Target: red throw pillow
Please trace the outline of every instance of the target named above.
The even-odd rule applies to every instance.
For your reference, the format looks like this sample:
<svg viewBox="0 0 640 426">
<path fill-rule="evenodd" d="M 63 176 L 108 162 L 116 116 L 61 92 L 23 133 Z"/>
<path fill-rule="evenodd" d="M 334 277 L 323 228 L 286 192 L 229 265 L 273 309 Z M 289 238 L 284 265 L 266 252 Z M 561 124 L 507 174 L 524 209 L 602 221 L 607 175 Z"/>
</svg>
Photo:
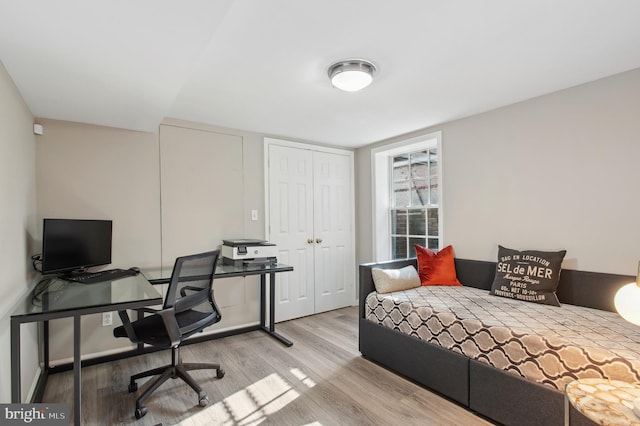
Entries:
<svg viewBox="0 0 640 426">
<path fill-rule="evenodd" d="M 424 247 L 415 244 L 416 254 L 417 254 L 418 272 L 422 286 L 439 285 L 444 286 L 461 286 L 462 284 L 458 281 L 455 268 L 453 247 L 450 245 L 436 253 Z"/>
</svg>

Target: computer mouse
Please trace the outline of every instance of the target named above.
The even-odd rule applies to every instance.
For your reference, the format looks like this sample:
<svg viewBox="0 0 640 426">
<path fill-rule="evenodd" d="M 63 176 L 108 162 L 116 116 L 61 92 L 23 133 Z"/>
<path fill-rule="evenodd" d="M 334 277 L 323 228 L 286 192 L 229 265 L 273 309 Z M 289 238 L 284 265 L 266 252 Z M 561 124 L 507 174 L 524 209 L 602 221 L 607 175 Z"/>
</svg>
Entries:
<svg viewBox="0 0 640 426">
<path fill-rule="evenodd" d="M 132 267 L 128 269 L 136 273 L 137 274 L 141 273 L 140 272 L 140 268 L 138 267 Z"/>
</svg>

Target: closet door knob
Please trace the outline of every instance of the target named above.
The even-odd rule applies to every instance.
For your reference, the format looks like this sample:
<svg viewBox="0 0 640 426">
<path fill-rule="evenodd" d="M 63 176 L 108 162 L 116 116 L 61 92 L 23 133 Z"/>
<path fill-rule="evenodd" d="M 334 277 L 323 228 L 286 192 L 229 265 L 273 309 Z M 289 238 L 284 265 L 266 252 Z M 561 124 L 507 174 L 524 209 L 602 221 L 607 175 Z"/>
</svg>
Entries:
<svg viewBox="0 0 640 426">
<path fill-rule="evenodd" d="M 307 241 L 308 244 L 312 244 L 313 243 L 313 239 L 312 238 L 308 238 Z"/>
<path fill-rule="evenodd" d="M 322 238 L 316 238 L 316 243 L 322 243 L 323 239 L 322 241 Z"/>
</svg>

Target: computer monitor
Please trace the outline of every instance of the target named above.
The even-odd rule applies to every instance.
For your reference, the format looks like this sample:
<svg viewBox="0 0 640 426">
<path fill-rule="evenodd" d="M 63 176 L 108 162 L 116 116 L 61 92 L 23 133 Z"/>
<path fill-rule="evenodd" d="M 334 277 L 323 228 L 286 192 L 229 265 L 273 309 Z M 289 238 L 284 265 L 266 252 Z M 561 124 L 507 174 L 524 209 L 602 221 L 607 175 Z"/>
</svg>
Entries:
<svg viewBox="0 0 640 426">
<path fill-rule="evenodd" d="M 82 271 L 89 267 L 110 264 L 112 248 L 112 220 L 59 219 L 45 218 L 43 222 L 42 274 L 65 273 L 76 271 Z"/>
</svg>

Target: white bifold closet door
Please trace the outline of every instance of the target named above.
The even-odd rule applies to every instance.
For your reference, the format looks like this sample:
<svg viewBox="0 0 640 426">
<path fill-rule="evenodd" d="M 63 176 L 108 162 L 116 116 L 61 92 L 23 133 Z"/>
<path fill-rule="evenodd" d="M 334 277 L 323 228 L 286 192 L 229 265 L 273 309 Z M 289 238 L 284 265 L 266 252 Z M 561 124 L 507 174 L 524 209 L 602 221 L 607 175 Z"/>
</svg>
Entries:
<svg viewBox="0 0 640 426">
<path fill-rule="evenodd" d="M 355 301 L 355 256 L 353 232 L 353 159 L 352 155 L 270 144 L 268 150 L 269 239 L 278 246 L 278 262 L 293 265 L 293 273 L 278 274 L 276 285 L 276 322 L 352 305 Z"/>
</svg>

